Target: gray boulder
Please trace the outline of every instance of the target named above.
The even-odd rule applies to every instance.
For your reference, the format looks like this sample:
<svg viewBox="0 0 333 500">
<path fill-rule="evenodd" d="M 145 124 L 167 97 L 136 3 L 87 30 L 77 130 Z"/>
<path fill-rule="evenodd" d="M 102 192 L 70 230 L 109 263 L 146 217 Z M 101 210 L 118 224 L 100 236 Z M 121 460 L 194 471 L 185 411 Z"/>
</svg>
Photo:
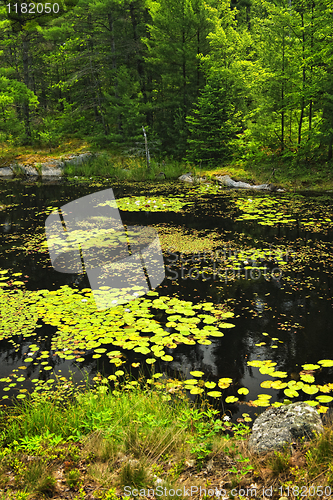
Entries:
<svg viewBox="0 0 333 500">
<path fill-rule="evenodd" d="M 42 177 L 60 177 L 63 175 L 64 165 L 62 162 L 58 161 L 55 161 L 51 162 L 41 163 L 41 173 Z"/>
<path fill-rule="evenodd" d="M 231 179 L 229 175 L 226 175 L 222 176 L 215 176 L 215 179 L 221 184 L 227 187 L 238 189 L 247 189 L 264 190 L 282 192 L 285 190 L 283 189 L 278 189 L 277 187 L 272 184 L 251 185 L 247 183 L 240 181 L 235 181 Z"/>
<path fill-rule="evenodd" d="M 4 177 L 6 178 L 13 177 L 14 173 L 11 167 L 2 167 L 4 168 L 0 168 L 0 177 Z"/>
<path fill-rule="evenodd" d="M 193 183 L 193 180 L 192 173 L 188 172 L 189 173 L 186 173 L 182 175 L 177 179 L 184 182 L 186 182 Z"/>
<path fill-rule="evenodd" d="M 31 176 L 36 177 L 34 176 L 39 176 L 39 174 L 36 168 L 29 165 L 20 165 L 20 166 L 24 172 L 27 176 Z"/>
<path fill-rule="evenodd" d="M 248 445 L 252 452 L 263 453 L 275 450 L 281 450 L 284 446 L 292 443 L 304 437 L 307 440 L 314 438 L 316 433 L 322 433 L 324 430 L 320 415 L 315 408 L 303 402 L 285 405 L 277 408 L 269 408 L 256 419 L 254 423 Z"/>
<path fill-rule="evenodd" d="M 36 166 L 28 165 L 23 165 L 15 163 L 7 167 L 0 168 L 0 177 L 6 178 L 13 177 L 15 168 L 19 168 L 27 177 L 37 177 L 41 175 L 42 178 L 52 178 L 56 177 L 58 178 L 62 176 L 64 171 L 65 165 L 79 165 L 92 159 L 93 155 L 89 152 L 76 155 L 70 155 L 67 159 L 63 161 L 59 159 L 51 159 L 46 162 L 38 164 L 38 169 Z"/>
<path fill-rule="evenodd" d="M 93 155 L 89 152 L 85 153 L 83 153 L 79 155 L 72 155 L 65 160 L 65 164 L 68 165 L 80 165 L 90 160 L 90 158 L 91 160 Z"/>
<path fill-rule="evenodd" d="M 206 177 L 195 177 L 193 174 L 189 173 L 185 173 L 178 178 L 178 180 L 189 183 L 202 182 L 206 181 Z"/>
</svg>

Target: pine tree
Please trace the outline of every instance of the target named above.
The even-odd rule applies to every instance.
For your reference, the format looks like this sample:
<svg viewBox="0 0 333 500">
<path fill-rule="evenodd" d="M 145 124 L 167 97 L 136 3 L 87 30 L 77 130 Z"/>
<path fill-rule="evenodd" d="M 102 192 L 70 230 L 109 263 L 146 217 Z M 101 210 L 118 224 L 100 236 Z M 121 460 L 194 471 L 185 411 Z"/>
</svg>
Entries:
<svg viewBox="0 0 333 500">
<path fill-rule="evenodd" d="M 232 82 L 226 80 L 222 75 L 211 77 L 204 88 L 192 115 L 187 117 L 187 122 L 189 126 L 190 135 L 188 140 L 187 159 L 191 162 L 205 166 L 212 167 L 230 159 L 237 135 L 242 131 L 242 126 L 241 111 L 236 108 L 235 102 L 233 102 L 233 93 Z"/>
<path fill-rule="evenodd" d="M 146 61 L 151 72 L 152 81 L 150 98 L 153 110 L 153 130 L 160 138 L 162 142 L 162 147 L 170 156 L 181 157 L 185 153 L 187 132 L 186 117 L 205 82 L 198 57 L 199 54 L 207 54 L 209 47 L 207 37 L 212 25 L 208 17 L 208 7 L 203 0 L 160 0 L 148 2 L 152 22 L 148 25 L 150 37 L 145 39 L 148 51 Z"/>
</svg>

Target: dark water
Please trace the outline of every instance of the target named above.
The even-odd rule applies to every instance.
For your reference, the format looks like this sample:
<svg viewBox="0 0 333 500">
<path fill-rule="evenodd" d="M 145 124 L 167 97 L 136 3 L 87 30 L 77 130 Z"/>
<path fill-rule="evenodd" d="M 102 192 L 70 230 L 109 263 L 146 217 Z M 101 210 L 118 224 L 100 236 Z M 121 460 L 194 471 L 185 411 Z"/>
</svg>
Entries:
<svg viewBox="0 0 333 500">
<path fill-rule="evenodd" d="M 259 276 L 245 270 L 238 276 L 224 269 L 216 276 L 205 280 L 189 278 L 188 273 L 192 266 L 191 262 L 178 262 L 166 270 L 167 277 L 158 288 L 159 293 L 171 295 L 177 292 L 179 298 L 195 302 L 206 300 L 218 305 L 227 304 L 236 315 L 232 320 L 236 328 L 227 330 L 223 338 L 212 338 L 212 345 L 180 345 L 170 353 L 174 358 L 173 362 L 156 364 L 156 370 L 189 378 L 191 369 L 205 371 L 205 379 L 217 382 L 220 377 L 231 377 L 235 383 L 226 391 L 226 395 L 237 395 L 237 389 L 244 386 L 250 390 L 249 396 L 239 398 L 245 402 L 256 399 L 259 393 L 272 394 L 271 402 L 284 399 L 283 390 L 263 389 L 259 384 L 270 377 L 260 374 L 257 368 L 248 366 L 247 361 L 254 359 L 269 359 L 277 363 L 275 369 L 288 372 L 287 381 L 298 376 L 302 364 L 333 358 L 332 269 L 332 231 L 312 232 L 301 228 L 299 224 L 289 225 L 261 226 L 251 222 L 235 221 L 235 212 L 230 203 L 229 192 L 193 198 L 194 204 L 182 213 L 168 212 L 121 212 L 123 223 L 130 225 L 162 225 L 194 231 L 202 231 L 203 236 L 214 230 L 224 236 L 220 248 L 221 254 L 232 255 L 235 249 L 249 248 L 282 247 L 288 254 L 283 258 L 288 264 L 288 272 L 281 271 L 275 258 L 267 258 L 267 274 Z M 47 253 L 39 251 L 38 246 L 26 244 L 43 233 L 47 207 L 59 206 L 96 191 L 112 187 L 116 198 L 130 195 L 179 194 L 189 189 L 178 183 L 163 183 L 156 185 L 144 183 L 121 184 L 111 183 L 77 184 L 69 183 L 31 184 L 15 181 L 0 183 L 0 205 L 12 205 L 0 212 L 0 268 L 23 273 L 26 288 L 30 290 L 47 289 L 54 290 L 65 284 L 78 288 L 90 287 L 86 276 L 59 273 L 53 269 Z M 28 351 L 29 344 L 39 339 L 43 351 L 50 349 L 50 340 L 56 329 L 44 324 L 38 331 L 38 336 L 22 340 L 18 349 L 8 340 L 0 341 L 0 378 L 6 377 L 23 364 L 23 354 Z M 108 376 L 115 368 L 102 358 L 96 360 L 87 352 L 85 363 L 80 363 L 80 370 L 86 369 L 92 376 L 101 370 Z M 72 362 L 58 359 L 54 371 L 61 369 L 64 376 L 73 370 L 78 381 L 83 375 Z M 316 384 L 333 383 L 333 368 L 326 368 L 316 372 Z M 251 412 L 251 407 L 235 404 L 227 406 L 237 418 L 243 412 Z M 39 377 L 39 367 L 29 366 L 24 375 L 31 379 Z M 144 358 L 136 353 L 126 351 L 128 365 Z M 164 249 L 165 265 L 170 264 L 172 255 L 170 250 Z M 332 202 L 328 195 L 321 202 L 326 209 Z M 298 400 L 314 399 L 301 391 Z M 200 258 L 206 264 L 211 264 L 208 253 Z M 312 203 L 316 197 L 307 196 L 303 203 Z M 255 346 L 264 341 L 267 345 Z M 27 381 L 23 387 L 31 387 Z M 282 342 L 272 341 L 275 337 Z M 179 279 L 172 281 L 177 274 Z"/>
</svg>

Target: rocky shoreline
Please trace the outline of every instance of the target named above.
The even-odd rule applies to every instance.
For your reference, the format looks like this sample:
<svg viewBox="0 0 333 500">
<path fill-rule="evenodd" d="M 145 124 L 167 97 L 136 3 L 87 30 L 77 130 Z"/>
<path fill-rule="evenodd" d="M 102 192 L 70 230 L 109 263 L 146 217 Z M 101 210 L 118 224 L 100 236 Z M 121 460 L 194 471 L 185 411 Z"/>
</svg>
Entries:
<svg viewBox="0 0 333 500">
<path fill-rule="evenodd" d="M 214 178 L 219 184 L 229 188 L 238 189 L 250 189 L 271 191 L 284 192 L 285 190 L 279 188 L 272 184 L 251 185 L 251 184 L 240 181 L 235 181 L 231 179 L 229 175 L 219 176 L 215 175 Z M 178 180 L 188 183 L 197 183 L 195 182 L 203 183 L 207 183 L 206 177 L 196 177 L 191 173 L 187 173 L 180 176 Z"/>
<path fill-rule="evenodd" d="M 14 163 L 8 166 L 0 168 L 0 178 L 4 179 L 8 179 L 12 178 L 19 173 L 24 175 L 29 178 L 57 178 L 62 177 L 66 166 L 71 165 L 79 165 L 92 159 L 93 153 L 88 152 L 76 155 L 68 155 L 64 158 L 60 159 L 50 159 L 49 161 L 42 163 L 36 163 L 32 165 L 27 165 L 18 163 Z"/>
<path fill-rule="evenodd" d="M 26 179 L 35 180 L 39 179 L 52 181 L 61 179 L 63 177 L 65 168 L 70 165 L 77 166 L 89 161 L 96 156 L 89 151 L 81 154 L 70 154 L 60 159 L 52 158 L 46 162 L 40 163 L 25 164 L 16 162 L 8 166 L 0 167 L 0 179 L 7 180 L 17 177 L 25 177 Z M 277 191 L 282 192 L 286 190 L 280 189 L 272 184 L 251 185 L 240 181 L 234 181 L 227 175 L 222 176 L 215 175 L 214 180 L 224 187 L 238 189 L 248 189 L 272 191 Z M 193 173 L 189 172 L 178 177 L 178 180 L 186 183 L 208 183 L 206 177 L 196 177 Z M 160 172 L 155 177 L 156 180 L 164 180 L 166 176 L 164 172 Z"/>
</svg>

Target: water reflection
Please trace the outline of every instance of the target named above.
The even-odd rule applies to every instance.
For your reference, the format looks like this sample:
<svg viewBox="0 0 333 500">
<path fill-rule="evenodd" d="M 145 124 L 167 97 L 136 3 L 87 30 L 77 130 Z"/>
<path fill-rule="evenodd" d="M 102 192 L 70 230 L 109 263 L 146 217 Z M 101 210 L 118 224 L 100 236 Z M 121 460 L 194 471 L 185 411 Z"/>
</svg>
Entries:
<svg viewBox="0 0 333 500">
<path fill-rule="evenodd" d="M 206 379 L 217 382 L 221 377 L 231 377 L 235 383 L 224 393 L 237 395 L 237 389 L 244 386 L 250 389 L 249 399 L 254 399 L 262 390 L 259 384 L 270 377 L 247 365 L 250 359 L 272 359 L 278 370 L 287 371 L 291 377 L 296 377 L 303 363 L 316 363 L 319 359 L 333 358 L 332 313 L 332 296 L 331 285 L 332 263 L 327 257 L 320 258 L 317 245 L 321 245 L 325 256 L 330 254 L 332 234 L 311 234 L 297 226 L 293 228 L 285 226 L 270 227 L 234 221 L 227 193 L 198 200 L 188 213 L 158 213 L 122 212 L 122 221 L 128 225 L 146 225 L 165 224 L 177 228 L 185 227 L 208 232 L 212 230 L 221 233 L 221 246 L 228 244 L 236 248 L 284 247 L 296 251 L 297 257 L 279 279 L 260 277 L 255 279 L 233 276 L 212 280 L 184 280 L 180 274 L 175 281 L 166 279 L 157 289 L 161 295 L 178 293 L 179 298 L 196 302 L 204 300 L 219 304 L 228 304 L 235 313 L 234 328 L 225 331 L 224 337 L 212 339 L 212 345 L 178 345 L 176 349 L 165 349 L 175 360 L 170 363 L 157 362 L 156 370 L 189 378 L 192 370 L 204 370 Z M 51 266 L 47 251 L 38 247 L 38 238 L 42 234 L 48 207 L 60 206 L 72 200 L 74 194 L 78 198 L 100 189 L 95 186 L 56 184 L 36 185 L 3 182 L 0 186 L 0 204 L 8 207 L 0 212 L 1 236 L 1 268 L 21 272 L 28 277 L 26 287 L 31 290 L 46 288 L 54 290 L 65 284 L 80 288 L 89 286 L 86 275 L 66 274 L 57 273 Z M 0 374 L 2 378 L 22 366 L 25 353 L 32 342 L 38 343 L 42 350 L 48 351 L 57 328 L 44 325 L 31 339 L 16 339 L 17 348 L 8 340 L 0 341 Z M 88 369 L 92 376 L 101 369 L 108 375 L 115 370 L 105 355 L 96 361 L 91 350 L 85 356 L 85 361 L 78 365 L 81 370 Z M 131 194 L 142 194 L 142 190 L 149 192 L 149 186 L 112 184 L 116 197 Z M 64 375 L 76 366 L 71 362 L 52 356 L 46 362 L 56 370 L 61 369 Z M 40 369 L 40 365 L 31 363 L 22 371 L 27 378 L 49 377 L 49 372 Z M 160 194 L 180 192 L 184 187 L 173 183 L 159 186 Z M 132 362 L 144 361 L 144 356 L 130 351 L 124 351 L 129 369 Z M 318 373 L 318 381 L 324 382 L 333 381 L 333 369 L 325 369 Z M 283 391 L 264 390 L 275 398 L 284 399 Z M 156 310 L 156 320 L 167 321 L 164 313 Z M 234 412 L 248 411 L 246 407 L 232 406 Z M 272 270 L 278 263 L 272 260 L 265 263 Z M 164 249 L 165 264 L 170 254 Z M 80 372 L 76 369 L 77 379 L 81 378 Z M 35 246 L 26 244 L 36 240 Z M 308 260 L 303 263 L 301 255 Z"/>
</svg>

